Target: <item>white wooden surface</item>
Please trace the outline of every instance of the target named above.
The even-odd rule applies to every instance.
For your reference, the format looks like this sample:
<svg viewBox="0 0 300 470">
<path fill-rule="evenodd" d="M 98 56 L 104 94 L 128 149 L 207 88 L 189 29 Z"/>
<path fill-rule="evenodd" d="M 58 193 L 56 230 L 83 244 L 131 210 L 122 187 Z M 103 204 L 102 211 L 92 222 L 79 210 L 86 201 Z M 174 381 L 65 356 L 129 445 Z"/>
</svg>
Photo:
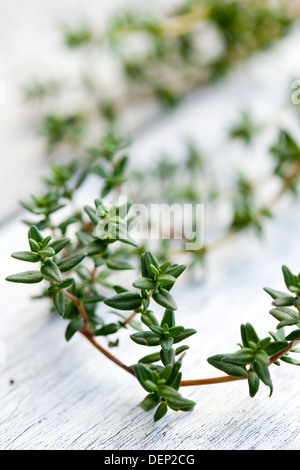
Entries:
<svg viewBox="0 0 300 470">
<path fill-rule="evenodd" d="M 254 399 L 249 399 L 246 382 L 182 389 L 183 394 L 197 402 L 195 410 L 189 414 L 170 412 L 161 422 L 154 424 L 151 414 L 144 413 L 137 405 L 145 393 L 133 378 L 110 363 L 78 335 L 69 344 L 64 341 L 65 324 L 60 318 L 49 316 L 47 303 L 29 299 L 40 290 L 38 286 L 14 286 L 2 280 L 6 275 L 23 269 L 24 265 L 10 258 L 9 253 L 26 247 L 26 229 L 17 217 L 0 227 L 1 294 L 0 339 L 6 346 L 6 364 L 0 365 L 0 449 L 223 449 L 300 449 L 299 369 L 286 364 L 272 370 L 275 394 L 268 399 L 268 390 L 263 387 Z M 261 290 L 265 286 L 283 289 L 280 267 L 284 263 L 297 272 L 299 268 L 299 244 L 298 205 L 287 198 L 276 207 L 277 219 L 267 224 L 265 238 L 261 242 L 250 234 L 243 236 L 209 256 L 205 278 L 191 283 L 186 273 L 186 284 L 179 287 L 176 297 L 178 304 L 178 323 L 198 328 L 198 334 L 189 339 L 190 350 L 184 360 L 184 379 L 215 376 L 219 373 L 205 362 L 211 354 L 233 351 L 239 339 L 239 327 L 242 322 L 252 322 L 261 337 L 275 328 L 275 323 L 267 313 L 270 307 L 269 297 Z M 220 147 L 228 121 L 235 116 L 238 108 L 248 105 L 263 122 L 274 118 L 286 124 L 291 121 L 288 114 L 279 111 L 289 97 L 289 80 L 297 74 L 297 45 L 300 36 L 298 30 L 269 52 L 257 58 L 238 71 L 224 83 L 197 93 L 169 117 L 159 121 L 139 137 L 133 147 L 132 157 L 147 160 L 164 148 L 173 149 L 175 157 L 180 156 L 180 138 L 191 134 L 205 149 L 214 152 Z M 238 159 L 242 149 L 228 144 L 221 153 L 220 166 L 227 172 L 231 160 L 245 169 L 250 162 L 253 173 L 265 166 L 265 155 L 255 147 L 243 152 L 242 161 Z M 131 344 L 124 333 L 120 337 L 120 347 L 113 351 L 127 364 L 135 363 L 141 353 L 141 347 Z M 9 200 L 9 188 L 20 181 L 20 173 L 16 179 L 3 178 L 2 189 L 6 206 Z M 31 135 L 29 148 L 35 148 L 36 143 Z M 274 135 L 271 128 L 264 144 Z M 9 163 L 1 158 L 1 165 L 9 167 Z"/>
</svg>

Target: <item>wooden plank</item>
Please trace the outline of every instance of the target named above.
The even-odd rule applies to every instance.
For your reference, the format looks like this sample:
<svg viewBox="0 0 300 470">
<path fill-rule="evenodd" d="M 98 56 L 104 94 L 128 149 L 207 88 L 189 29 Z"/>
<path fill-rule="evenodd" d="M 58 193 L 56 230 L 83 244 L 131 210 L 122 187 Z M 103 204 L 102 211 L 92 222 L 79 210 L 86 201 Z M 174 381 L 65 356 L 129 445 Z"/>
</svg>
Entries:
<svg viewBox="0 0 300 470">
<path fill-rule="evenodd" d="M 133 378 L 110 363 L 89 345 L 84 338 L 77 336 L 68 344 L 64 340 L 64 321 L 49 314 L 47 302 L 32 302 L 29 297 L 40 291 L 37 286 L 15 286 L 0 280 L 1 307 L 0 340 L 6 344 L 6 364 L 0 365 L 0 397 L 3 405 L 0 412 L 0 449 L 15 449 L 216 449 L 300 449 L 298 420 L 299 370 L 285 364 L 273 370 L 274 395 L 268 399 L 268 390 L 264 387 L 253 400 L 248 397 L 247 384 L 243 382 L 183 389 L 184 395 L 198 402 L 195 411 L 187 414 L 171 412 L 161 422 L 154 424 L 151 414 L 145 413 L 136 406 L 144 397 L 143 390 Z M 284 289 L 280 268 L 284 262 L 297 272 L 299 249 L 297 206 L 287 199 L 275 208 L 279 218 L 267 224 L 265 240 L 261 241 L 250 235 L 243 236 L 209 256 L 205 274 L 192 282 L 186 274 L 186 284 L 178 288 L 176 297 L 179 306 L 178 323 L 198 328 L 198 334 L 189 340 L 191 348 L 184 360 L 184 379 L 219 375 L 217 371 L 207 364 L 206 358 L 212 354 L 234 350 L 239 339 L 239 324 L 249 321 L 256 325 L 260 337 L 276 327 L 273 319 L 267 315 L 270 305 L 269 297 L 261 289 L 267 285 Z M 145 164 L 164 147 L 174 151 L 175 157 L 180 155 L 180 139 L 187 134 L 193 137 L 207 149 L 220 149 L 229 117 L 234 117 L 239 103 L 253 105 L 253 109 L 263 120 L 276 112 L 284 123 L 289 121 L 289 114 L 278 113 L 286 99 L 282 86 L 290 76 L 294 66 L 296 52 L 293 46 L 299 35 L 297 31 L 266 55 L 260 56 L 234 75 L 223 86 L 210 87 L 187 100 L 180 109 L 167 118 L 161 120 L 139 136 L 132 150 L 132 158 L 144 159 Z M 26 247 L 26 231 L 17 218 L 0 227 L 0 253 L 2 278 L 24 266 L 9 257 L 9 253 Z M 122 333 L 120 347 L 114 351 L 127 364 L 133 364 L 143 352 Z M 247 155 L 258 163 L 263 161 L 259 149 L 249 149 Z M 6 202 L 11 196 L 9 190 L 10 181 L 2 186 Z M 226 146 L 226 151 L 233 150 L 237 162 L 241 149 L 234 146 Z M 221 168 L 226 170 L 229 158 L 220 161 Z M 243 160 L 241 167 L 248 168 L 247 162 Z M 18 172 L 14 181 L 19 182 L 21 178 Z M 264 99 L 252 101 L 258 95 Z"/>
</svg>

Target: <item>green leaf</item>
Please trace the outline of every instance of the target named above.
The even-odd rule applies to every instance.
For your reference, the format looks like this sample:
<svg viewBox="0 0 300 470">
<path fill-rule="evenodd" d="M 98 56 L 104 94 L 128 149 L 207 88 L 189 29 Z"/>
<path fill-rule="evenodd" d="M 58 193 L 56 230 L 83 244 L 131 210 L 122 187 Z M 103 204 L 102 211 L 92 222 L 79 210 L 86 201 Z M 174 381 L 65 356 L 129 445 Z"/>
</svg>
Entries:
<svg viewBox="0 0 300 470">
<path fill-rule="evenodd" d="M 156 422 L 160 420 L 166 414 L 168 410 L 168 406 L 167 406 L 166 402 L 161 402 L 159 406 L 158 406 L 156 411 L 154 415 L 154 421 Z"/>
<path fill-rule="evenodd" d="M 104 303 L 110 307 L 115 308 L 121 310 L 135 310 L 141 307 L 142 301 L 143 300 L 140 294 L 131 292 L 125 292 L 121 293 L 111 297 L 104 300 Z"/>
<path fill-rule="evenodd" d="M 155 302 L 162 306 L 166 308 L 169 308 L 173 310 L 177 310 L 177 305 L 173 297 L 167 290 L 162 288 L 158 293 L 152 295 Z"/>
<path fill-rule="evenodd" d="M 290 326 L 297 325 L 300 321 L 300 319 L 294 320 L 296 319 L 291 319 L 289 320 L 284 320 L 279 323 L 276 327 L 278 329 L 280 329 L 286 326 Z"/>
<path fill-rule="evenodd" d="M 62 239 L 55 241 L 50 244 L 49 243 L 49 247 L 53 249 L 56 254 L 57 254 L 65 248 L 71 241 L 71 239 L 69 238 L 62 238 Z"/>
<path fill-rule="evenodd" d="M 232 354 L 226 354 L 223 358 L 222 360 L 229 363 L 243 366 L 244 365 L 251 364 L 253 360 L 253 351 L 249 348 L 243 348 Z"/>
<path fill-rule="evenodd" d="M 162 380 L 168 381 L 168 379 L 169 379 L 173 369 L 173 364 L 167 364 L 159 373 L 159 379 L 164 379 Z"/>
<path fill-rule="evenodd" d="M 13 252 L 11 256 L 16 259 L 23 261 L 31 262 L 35 263 L 40 261 L 40 255 L 36 253 L 29 251 L 21 251 L 19 252 Z"/>
<path fill-rule="evenodd" d="M 300 366 L 300 361 L 293 358 L 289 356 L 283 356 L 279 359 L 282 361 L 286 363 L 298 366 Z"/>
<path fill-rule="evenodd" d="M 177 348 L 176 347 L 175 354 L 176 356 L 183 353 L 184 352 L 189 349 L 189 346 L 185 345 L 183 345 L 181 346 Z"/>
<path fill-rule="evenodd" d="M 268 345 L 266 349 L 265 347 L 265 352 L 270 356 L 274 355 L 282 351 L 287 347 L 288 343 L 287 341 L 276 341 L 278 342 L 273 342 Z"/>
<path fill-rule="evenodd" d="M 63 282 L 59 284 L 59 286 L 61 289 L 65 289 L 71 286 L 74 282 L 74 278 L 70 278 L 63 280 Z"/>
<path fill-rule="evenodd" d="M 173 388 L 166 385 L 164 385 L 159 387 L 159 391 L 163 397 L 167 400 L 168 406 L 169 404 L 171 408 L 175 410 L 190 411 L 194 407 L 196 403 L 191 400 L 187 399 L 183 397 L 174 389 Z"/>
<path fill-rule="evenodd" d="M 160 326 L 163 327 L 164 324 L 167 324 L 169 328 L 174 327 L 175 325 L 175 315 L 173 310 L 168 308 L 165 311 L 162 321 Z"/>
<path fill-rule="evenodd" d="M 60 290 L 53 295 L 53 299 L 54 305 L 59 315 L 63 316 L 65 311 L 65 295 L 62 290 Z"/>
<path fill-rule="evenodd" d="M 293 285 L 293 275 L 287 266 L 283 265 L 282 268 L 282 270 L 284 278 L 285 283 L 287 288 L 289 289 L 290 286 Z"/>
<path fill-rule="evenodd" d="M 29 230 L 28 235 L 28 239 L 32 239 L 36 241 L 38 243 L 42 242 L 44 238 L 40 231 L 38 229 L 35 225 L 32 225 Z"/>
<path fill-rule="evenodd" d="M 273 304 L 279 307 L 282 306 L 291 306 L 295 304 L 295 298 L 287 295 L 285 296 L 279 297 L 274 299 Z"/>
<path fill-rule="evenodd" d="M 249 394 L 251 398 L 253 398 L 259 390 L 260 380 L 256 373 L 254 372 L 249 372 L 248 377 Z"/>
<path fill-rule="evenodd" d="M 174 339 L 174 343 L 177 343 L 182 341 L 194 334 L 198 332 L 197 331 L 193 329 L 184 329 L 182 332 L 177 335 Z"/>
<path fill-rule="evenodd" d="M 255 360 L 260 363 L 267 366 L 269 365 L 269 359 L 268 355 L 265 351 L 261 350 L 260 350 L 255 353 Z"/>
<path fill-rule="evenodd" d="M 131 335 L 130 336 L 131 339 L 136 343 L 140 345 L 149 346 L 158 346 L 160 343 L 160 338 L 153 333 L 151 332 L 139 332 Z"/>
<path fill-rule="evenodd" d="M 299 339 L 300 339 L 300 329 L 299 329 L 292 331 L 286 338 L 287 341 L 293 341 Z"/>
<path fill-rule="evenodd" d="M 53 282 L 61 283 L 63 279 L 62 279 L 60 270 L 56 264 L 51 260 L 47 260 L 41 267 L 41 272 L 46 280 Z"/>
<path fill-rule="evenodd" d="M 250 323 L 246 323 L 245 326 L 245 332 L 247 339 L 248 343 L 249 341 L 253 341 L 255 344 L 259 342 L 259 338 L 257 334 L 256 333 L 255 329 L 253 327 Z"/>
<path fill-rule="evenodd" d="M 150 364 L 160 361 L 160 352 L 156 352 L 158 353 L 155 353 L 145 356 L 138 361 L 139 363 Z"/>
<path fill-rule="evenodd" d="M 148 251 L 146 252 L 145 253 L 145 260 L 148 272 L 151 273 L 152 271 L 151 265 L 153 265 L 158 271 L 159 272 L 160 267 L 158 261 L 154 255 L 154 254 L 149 251 Z"/>
<path fill-rule="evenodd" d="M 151 279 L 153 279 L 153 275 L 148 271 L 146 260 L 146 255 L 144 252 L 141 256 L 141 270 L 142 276 Z"/>
<path fill-rule="evenodd" d="M 208 363 L 213 366 L 231 376 L 241 378 L 239 377 L 244 377 L 246 373 L 246 369 L 244 367 L 237 365 L 229 363 L 223 361 L 223 358 L 227 355 L 225 354 L 219 354 L 212 356 L 207 359 Z"/>
<path fill-rule="evenodd" d="M 96 295 L 91 295 L 87 297 L 84 298 L 83 301 L 86 304 L 91 304 L 98 303 L 105 300 L 106 297 L 102 295 L 98 294 L 94 294 Z"/>
<path fill-rule="evenodd" d="M 160 399 L 156 394 L 152 393 L 148 395 L 147 395 L 143 401 L 139 404 L 140 407 L 146 411 L 146 412 L 151 410 L 157 406 L 160 401 Z"/>
<path fill-rule="evenodd" d="M 66 340 L 69 341 L 74 335 L 77 332 L 82 328 L 83 324 L 83 320 L 81 319 L 79 320 L 74 320 L 69 323 L 66 329 L 65 336 Z"/>
<path fill-rule="evenodd" d="M 87 255 L 87 253 L 81 253 L 73 255 L 72 255 L 63 259 L 58 261 L 57 264 L 58 265 L 61 272 L 66 272 L 73 269 L 85 259 Z"/>
<path fill-rule="evenodd" d="M 156 317 L 152 311 L 148 311 L 148 310 L 142 314 L 141 317 L 141 321 L 146 325 L 147 325 L 149 328 L 151 324 L 152 325 L 158 326 L 158 321 Z"/>
<path fill-rule="evenodd" d="M 48 247 L 43 250 L 39 250 L 39 254 L 42 258 L 49 257 L 53 257 L 55 255 L 55 251 L 52 248 Z"/>
<path fill-rule="evenodd" d="M 169 335 L 173 338 L 177 337 L 178 335 L 184 331 L 184 327 L 182 326 L 174 326 L 169 329 Z"/>
<path fill-rule="evenodd" d="M 175 359 L 175 350 L 172 348 L 171 348 L 167 350 L 161 349 L 160 354 L 160 358 L 163 364 L 166 366 L 170 364 L 173 364 Z"/>
<path fill-rule="evenodd" d="M 38 283 L 42 281 L 43 280 L 43 276 L 40 271 L 25 271 L 27 272 L 23 272 L 11 275 L 7 277 L 6 278 L 7 281 L 11 282 L 29 284 Z"/>
<path fill-rule="evenodd" d="M 133 282 L 133 286 L 139 289 L 142 289 L 151 290 L 155 289 L 157 284 L 156 281 L 154 281 L 146 277 L 142 277 Z"/>
<path fill-rule="evenodd" d="M 272 395 L 273 387 L 271 379 L 268 365 L 261 363 L 263 362 L 254 361 L 253 366 L 254 370 L 258 376 L 262 381 L 262 382 L 270 388 L 270 396 Z"/>
<path fill-rule="evenodd" d="M 152 390 L 147 384 L 149 381 L 152 382 L 152 372 L 150 368 L 145 365 L 141 363 L 138 364 L 133 366 L 133 368 L 135 375 L 137 379 L 145 390 L 149 393 L 152 393 Z"/>
<path fill-rule="evenodd" d="M 99 329 L 95 330 L 94 333 L 95 336 L 105 336 L 116 333 L 119 329 L 119 327 L 118 325 L 114 323 L 110 323 L 110 324 L 105 325 Z"/>
<path fill-rule="evenodd" d="M 108 268 L 112 270 L 131 270 L 135 268 L 130 264 L 130 263 L 123 259 L 119 258 L 109 258 L 106 262 Z"/>
<path fill-rule="evenodd" d="M 281 291 L 275 290 L 274 289 L 265 287 L 264 290 L 274 299 L 282 297 L 286 297 L 287 295 L 287 294 Z"/>
<path fill-rule="evenodd" d="M 296 319 L 300 322 L 299 312 L 287 307 L 279 307 L 277 308 L 271 309 L 269 313 L 275 318 L 279 321 L 289 320 L 292 319 Z"/>
<path fill-rule="evenodd" d="M 177 279 L 181 274 L 185 271 L 186 267 L 185 265 L 176 265 L 178 264 L 170 266 L 166 271 L 166 274 L 170 275 Z"/>
<path fill-rule="evenodd" d="M 174 342 L 174 339 L 171 337 L 160 338 L 160 344 L 162 348 L 163 351 L 169 351 L 171 349 Z"/>
<path fill-rule="evenodd" d="M 170 275 L 166 274 L 163 275 L 158 277 L 158 281 L 159 281 L 161 285 L 166 286 L 167 286 L 176 282 L 176 278 Z"/>
</svg>

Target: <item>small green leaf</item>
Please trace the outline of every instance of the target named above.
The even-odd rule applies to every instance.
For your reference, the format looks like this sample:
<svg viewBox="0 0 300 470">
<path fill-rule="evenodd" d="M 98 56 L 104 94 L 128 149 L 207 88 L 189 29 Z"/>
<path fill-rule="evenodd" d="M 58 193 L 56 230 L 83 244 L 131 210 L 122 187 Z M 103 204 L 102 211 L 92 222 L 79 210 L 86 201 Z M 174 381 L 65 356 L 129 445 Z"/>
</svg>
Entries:
<svg viewBox="0 0 300 470">
<path fill-rule="evenodd" d="M 273 304 L 277 306 L 277 307 L 284 306 L 291 306 L 295 304 L 295 298 L 287 295 L 285 296 L 279 297 L 274 299 Z"/>
<path fill-rule="evenodd" d="M 150 364 L 160 361 L 160 352 L 156 352 L 158 353 L 155 353 L 145 356 L 138 361 L 139 363 Z"/>
<path fill-rule="evenodd" d="M 226 354 L 223 358 L 222 360 L 229 363 L 243 366 L 244 365 L 251 364 L 253 360 L 253 351 L 249 348 L 243 348 L 232 354 Z"/>
<path fill-rule="evenodd" d="M 51 260 L 47 260 L 41 267 L 41 272 L 46 280 L 53 282 L 61 283 L 63 279 L 62 279 L 60 270 L 56 264 Z"/>
<path fill-rule="evenodd" d="M 271 343 L 265 348 L 265 352 L 270 356 L 274 355 L 282 351 L 287 347 L 288 343 L 287 341 L 277 341 Z"/>
<path fill-rule="evenodd" d="M 286 326 L 290 326 L 297 325 L 300 321 L 300 319 L 294 320 L 296 319 L 290 319 L 288 320 L 284 320 L 279 323 L 276 327 L 278 329 L 280 329 Z"/>
<path fill-rule="evenodd" d="M 161 349 L 160 354 L 160 358 L 163 364 L 166 366 L 170 364 L 173 364 L 175 359 L 175 350 L 172 348 L 166 350 L 165 349 Z"/>
<path fill-rule="evenodd" d="M 292 319 L 296 319 L 300 322 L 299 312 L 290 308 L 284 307 L 280 307 L 272 309 L 271 309 L 269 313 L 275 318 L 279 321 L 289 320 Z"/>
<path fill-rule="evenodd" d="M 162 321 L 160 326 L 163 327 L 164 324 L 167 324 L 169 328 L 174 327 L 175 325 L 175 315 L 173 310 L 168 308 L 165 311 Z"/>
<path fill-rule="evenodd" d="M 170 407 L 175 410 L 190 411 L 195 406 L 195 402 L 191 400 L 184 398 L 174 389 L 173 388 L 166 385 L 164 385 L 159 388 L 159 391 L 163 397 L 167 400 L 167 402 Z"/>
<path fill-rule="evenodd" d="M 259 390 L 260 380 L 256 373 L 254 372 L 249 372 L 248 377 L 249 394 L 251 398 L 253 398 Z"/>
<path fill-rule="evenodd" d="M 28 272 L 23 272 L 11 275 L 7 277 L 6 278 L 7 281 L 11 282 L 29 284 L 38 283 L 42 281 L 43 279 L 43 275 L 38 271 L 26 271 Z"/>
<path fill-rule="evenodd" d="M 300 366 L 300 361 L 293 358 L 289 356 L 283 356 L 279 359 L 282 361 L 286 363 L 298 366 Z"/>
<path fill-rule="evenodd" d="M 99 329 L 95 330 L 94 333 L 95 336 L 105 336 L 116 333 L 119 329 L 119 327 L 118 325 L 114 323 L 110 323 L 110 324 L 105 325 Z"/>
<path fill-rule="evenodd" d="M 158 293 L 152 295 L 155 302 L 162 306 L 166 308 L 169 308 L 173 310 L 177 310 L 177 305 L 173 297 L 167 290 L 162 288 Z"/>
<path fill-rule="evenodd" d="M 66 330 L 65 335 L 66 340 L 69 341 L 74 335 L 77 332 L 82 328 L 83 324 L 83 320 L 81 319 L 79 320 L 74 320 L 69 323 Z"/>
<path fill-rule="evenodd" d="M 162 348 L 163 351 L 169 351 L 171 349 L 174 342 L 174 339 L 171 337 L 167 337 L 165 338 L 161 338 L 160 340 L 160 344 Z"/>
<path fill-rule="evenodd" d="M 153 276 L 149 271 L 147 267 L 146 259 L 146 255 L 144 252 L 141 256 L 141 270 L 142 276 L 151 279 L 153 279 Z"/>
<path fill-rule="evenodd" d="M 160 401 L 160 398 L 156 395 L 153 393 L 150 394 L 145 397 L 145 399 L 138 405 L 147 412 L 151 410 L 157 406 Z"/>
<path fill-rule="evenodd" d="M 121 293 L 111 297 L 104 300 L 104 303 L 110 307 L 115 308 L 121 310 L 135 310 L 141 307 L 142 301 L 143 300 L 140 294 L 131 292 L 125 292 Z"/>
<path fill-rule="evenodd" d="M 182 341 L 194 334 L 198 332 L 197 331 L 193 329 L 184 329 L 182 332 L 177 335 L 174 339 L 174 343 L 177 343 Z"/>
<path fill-rule="evenodd" d="M 139 332 L 131 335 L 130 336 L 131 339 L 136 343 L 140 345 L 149 346 L 158 346 L 160 343 L 160 338 L 153 333 L 151 332 Z"/>
<path fill-rule="evenodd" d="M 32 225 L 29 230 L 28 235 L 28 239 L 32 239 L 36 241 L 38 243 L 42 242 L 44 238 L 43 236 L 36 226 Z"/>
<path fill-rule="evenodd" d="M 39 254 L 42 258 L 49 257 L 53 257 L 55 255 L 55 251 L 50 247 L 48 247 L 42 250 L 39 250 Z"/>
<path fill-rule="evenodd" d="M 263 362 L 254 361 L 253 366 L 254 370 L 258 376 L 262 381 L 262 382 L 270 388 L 270 396 L 272 395 L 273 387 L 271 379 L 268 365 L 261 363 Z"/>
<path fill-rule="evenodd" d="M 65 295 L 62 290 L 60 290 L 53 295 L 53 299 L 54 305 L 59 315 L 63 316 L 65 311 Z"/>
<path fill-rule="evenodd" d="M 58 261 L 57 264 L 58 265 L 61 272 L 66 272 L 73 269 L 85 259 L 87 255 L 87 253 L 78 253 L 80 254 L 72 255 L 70 256 Z"/>
<path fill-rule="evenodd" d="M 292 331 L 286 338 L 287 341 L 293 341 L 299 339 L 300 339 L 300 329 L 299 329 Z"/>
<path fill-rule="evenodd" d="M 123 259 L 119 258 L 109 258 L 106 263 L 108 268 L 112 270 L 131 270 L 135 268 L 130 264 L 130 263 Z"/>
<path fill-rule="evenodd" d="M 275 290 L 274 289 L 265 287 L 264 290 L 274 299 L 282 297 L 286 297 L 287 295 L 286 293 L 281 291 Z"/>
<path fill-rule="evenodd" d="M 156 422 L 160 420 L 166 414 L 168 410 L 168 407 L 166 402 L 161 402 L 156 411 L 154 415 L 154 421 Z"/>
<path fill-rule="evenodd" d="M 35 263 L 40 261 L 40 257 L 39 254 L 29 251 L 21 251 L 19 252 L 13 252 L 11 256 L 16 259 L 23 261 L 31 262 Z"/>
<path fill-rule="evenodd" d="M 106 297 L 102 295 L 98 294 L 94 294 L 96 295 L 91 295 L 87 297 L 84 298 L 83 301 L 86 304 L 91 304 L 98 303 L 105 300 Z"/>
<path fill-rule="evenodd" d="M 237 365 L 229 363 L 223 361 L 223 358 L 227 355 L 225 354 L 219 354 L 212 356 L 207 359 L 208 363 L 213 366 L 231 376 L 241 378 L 239 377 L 244 377 L 246 373 L 246 369 L 244 367 Z"/>
<path fill-rule="evenodd" d="M 189 346 L 185 345 L 183 345 L 181 346 L 177 348 L 176 347 L 175 354 L 176 356 L 183 353 L 184 352 L 189 349 Z"/>
<path fill-rule="evenodd" d="M 282 268 L 282 270 L 284 278 L 285 283 L 287 288 L 289 289 L 290 286 L 293 285 L 293 275 L 287 266 L 283 265 Z"/>
<path fill-rule="evenodd" d="M 164 274 L 164 275 L 158 277 L 158 281 L 159 281 L 161 285 L 166 286 L 167 286 L 176 282 L 176 278 L 168 274 Z"/>
<path fill-rule="evenodd" d="M 146 277 L 142 277 L 133 282 L 133 286 L 139 289 L 141 289 L 152 290 L 156 288 L 157 283 L 154 281 Z"/>
<path fill-rule="evenodd" d="M 135 375 L 137 379 L 145 390 L 149 393 L 152 393 L 152 389 L 146 384 L 150 381 L 152 381 L 152 373 L 151 369 L 144 364 L 140 363 L 138 364 L 133 366 L 133 368 Z"/>
<path fill-rule="evenodd" d="M 62 238 L 62 239 L 55 241 L 50 244 L 49 243 L 49 247 L 53 249 L 56 254 L 57 254 L 65 248 L 71 241 L 71 239 L 69 238 Z"/>
<path fill-rule="evenodd" d="M 174 326 L 169 329 L 169 335 L 173 338 L 177 337 L 178 335 L 184 331 L 184 327 L 182 326 Z"/>
</svg>

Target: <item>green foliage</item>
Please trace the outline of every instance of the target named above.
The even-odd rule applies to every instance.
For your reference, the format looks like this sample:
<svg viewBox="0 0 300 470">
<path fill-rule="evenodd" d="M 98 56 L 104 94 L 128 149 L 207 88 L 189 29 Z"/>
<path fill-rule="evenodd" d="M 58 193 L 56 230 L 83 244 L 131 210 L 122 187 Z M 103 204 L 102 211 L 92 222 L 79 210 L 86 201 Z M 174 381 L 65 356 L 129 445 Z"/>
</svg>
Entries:
<svg viewBox="0 0 300 470">
<path fill-rule="evenodd" d="M 293 296 L 271 288 L 263 288 L 273 298 L 273 304 L 277 307 L 270 310 L 270 314 L 279 321 L 277 328 L 277 333 L 270 332 L 270 336 L 263 339 L 259 338 L 253 326 L 249 323 L 241 325 L 241 334 L 242 342 L 239 350 L 230 354 L 219 354 L 208 358 L 208 363 L 234 377 L 241 378 L 247 377 L 248 381 L 250 397 L 254 397 L 258 391 L 260 382 L 262 382 L 270 388 L 270 395 L 272 394 L 273 386 L 270 375 L 269 366 L 278 359 L 289 364 L 299 365 L 300 362 L 293 358 L 289 357 L 289 352 L 299 352 L 288 343 L 300 340 L 300 317 L 299 313 L 300 299 L 300 292 L 299 287 L 300 283 L 300 279 L 299 275 L 294 275 L 287 266 L 283 265 L 282 269 L 284 280 L 287 287 L 292 293 L 297 293 Z M 297 329 L 286 336 L 283 329 L 284 327 L 297 325 Z M 290 306 L 296 307 L 296 309 L 290 308 Z"/>
</svg>

